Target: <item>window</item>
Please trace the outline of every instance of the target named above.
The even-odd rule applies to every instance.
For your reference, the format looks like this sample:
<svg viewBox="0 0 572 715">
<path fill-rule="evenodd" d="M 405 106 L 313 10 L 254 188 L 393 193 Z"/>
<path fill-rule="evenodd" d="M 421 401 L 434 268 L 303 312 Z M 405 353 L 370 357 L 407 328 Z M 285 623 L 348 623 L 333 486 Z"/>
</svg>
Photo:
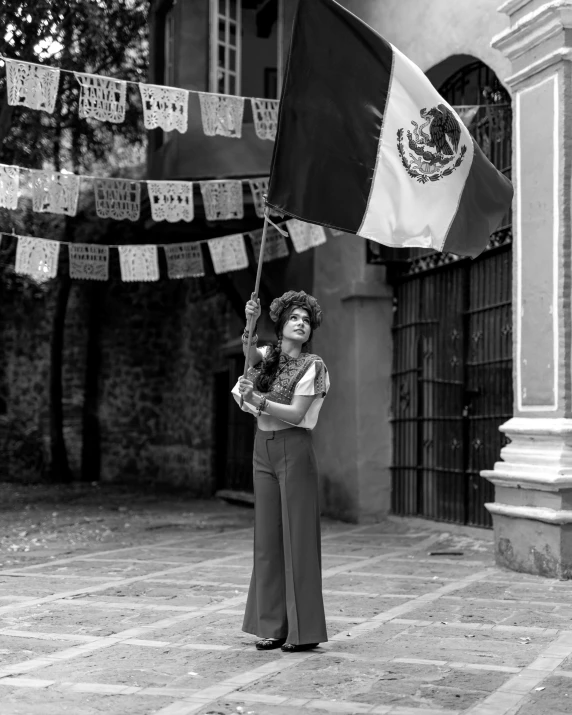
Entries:
<svg viewBox="0 0 572 715">
<path fill-rule="evenodd" d="M 241 0 L 211 0 L 211 14 L 210 81 L 209 85 L 210 91 L 225 94 L 239 95 L 241 91 L 242 20 Z"/>
<path fill-rule="evenodd" d="M 210 71 L 209 90 L 213 92 L 251 97 L 277 98 L 279 94 L 282 70 L 283 21 L 282 17 L 284 0 L 210 0 L 210 18 L 211 28 L 210 51 Z"/>
<path fill-rule="evenodd" d="M 249 97 L 258 97 L 272 99 L 278 98 L 281 72 L 281 61 L 282 9 L 282 3 L 277 0 L 242 0 L 242 42 L 241 79 L 242 95 Z"/>
</svg>

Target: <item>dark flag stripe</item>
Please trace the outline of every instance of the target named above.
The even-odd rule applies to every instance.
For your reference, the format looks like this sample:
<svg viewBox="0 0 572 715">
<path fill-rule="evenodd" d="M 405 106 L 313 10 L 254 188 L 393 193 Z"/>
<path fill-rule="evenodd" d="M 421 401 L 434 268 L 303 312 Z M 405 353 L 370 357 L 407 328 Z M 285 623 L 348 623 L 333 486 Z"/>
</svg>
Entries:
<svg viewBox="0 0 572 715">
<path fill-rule="evenodd" d="M 389 92 L 393 57 L 391 45 L 358 18 L 333 0 L 299 0 L 282 94 L 276 141 L 272 163 L 268 203 L 277 210 L 312 223 L 331 226 L 357 233 L 366 212 L 375 169 L 386 104 Z"/>
<path fill-rule="evenodd" d="M 512 200 L 513 190 L 511 182 L 493 167 L 483 153 L 479 145 L 473 139 L 474 157 L 461 197 L 458 208 L 447 234 L 442 251 L 466 256 L 475 257 L 482 252 L 489 236 L 497 229 Z"/>
</svg>

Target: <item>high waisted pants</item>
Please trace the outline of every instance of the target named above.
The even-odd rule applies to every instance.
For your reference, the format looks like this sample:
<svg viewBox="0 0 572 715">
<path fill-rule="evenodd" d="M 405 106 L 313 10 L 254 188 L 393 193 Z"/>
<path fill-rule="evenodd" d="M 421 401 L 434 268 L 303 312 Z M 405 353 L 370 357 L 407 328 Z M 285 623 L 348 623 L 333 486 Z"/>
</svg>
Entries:
<svg viewBox="0 0 572 715">
<path fill-rule="evenodd" d="M 327 642 L 327 636 L 322 593 L 320 516 L 318 497 L 318 470 L 310 431 L 295 427 L 276 431 L 256 431 L 253 459 L 255 506 L 254 547 L 254 562 L 243 625 L 243 631 L 265 638 L 285 638 L 288 643 L 297 644 Z"/>
</svg>

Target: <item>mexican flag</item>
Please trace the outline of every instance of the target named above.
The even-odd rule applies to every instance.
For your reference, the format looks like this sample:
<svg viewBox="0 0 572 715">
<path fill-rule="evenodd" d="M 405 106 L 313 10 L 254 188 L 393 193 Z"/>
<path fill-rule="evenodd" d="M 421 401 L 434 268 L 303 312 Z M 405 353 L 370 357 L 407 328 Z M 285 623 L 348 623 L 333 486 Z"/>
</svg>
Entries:
<svg viewBox="0 0 572 715">
<path fill-rule="evenodd" d="M 302 220 L 353 233 L 388 246 L 428 248 L 473 257 L 483 251 L 510 206 L 513 194 L 512 184 L 487 159 L 453 108 L 440 96 L 423 72 L 394 46 L 334 0 L 299 0 L 283 87 L 267 202 L 277 211 Z"/>
</svg>

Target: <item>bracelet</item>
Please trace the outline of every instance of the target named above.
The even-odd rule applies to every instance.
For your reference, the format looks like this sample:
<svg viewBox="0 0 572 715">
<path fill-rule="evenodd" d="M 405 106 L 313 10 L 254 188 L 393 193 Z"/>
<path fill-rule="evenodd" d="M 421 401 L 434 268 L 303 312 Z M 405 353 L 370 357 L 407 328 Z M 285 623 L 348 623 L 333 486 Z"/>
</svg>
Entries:
<svg viewBox="0 0 572 715">
<path fill-rule="evenodd" d="M 247 330 L 246 331 L 246 327 L 242 335 L 242 343 L 245 345 L 249 344 L 248 343 L 248 338 L 249 334 Z M 258 340 L 258 335 L 255 333 L 252 337 L 251 342 L 251 346 L 255 346 L 257 344 Z"/>
<path fill-rule="evenodd" d="M 263 396 L 260 404 L 257 410 L 256 417 L 260 417 L 262 412 L 263 412 L 267 402 L 267 398 Z"/>
</svg>

